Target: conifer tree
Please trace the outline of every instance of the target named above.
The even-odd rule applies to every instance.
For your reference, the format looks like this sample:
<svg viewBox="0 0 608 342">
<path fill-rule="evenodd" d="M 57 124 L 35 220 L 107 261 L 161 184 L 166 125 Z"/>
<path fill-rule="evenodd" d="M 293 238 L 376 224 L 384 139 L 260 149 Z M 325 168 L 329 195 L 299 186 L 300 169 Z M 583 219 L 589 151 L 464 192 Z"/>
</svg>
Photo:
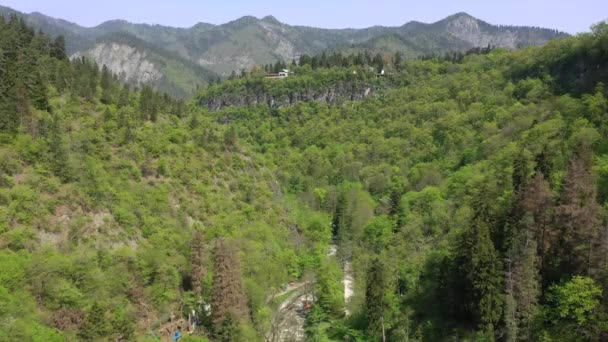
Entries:
<svg viewBox="0 0 608 342">
<path fill-rule="evenodd" d="M 212 300 L 211 304 L 212 308 L 211 319 L 216 333 L 220 327 L 222 327 L 225 321 L 234 319 L 239 322 L 246 322 L 249 318 L 247 303 L 243 288 L 240 264 L 236 248 L 226 240 L 221 239 L 216 242 L 214 254 L 214 266 L 213 281 Z"/>
<path fill-rule="evenodd" d="M 554 266 L 553 280 L 574 275 L 592 275 L 594 271 L 594 265 L 592 265 L 593 255 L 596 251 L 593 250 L 593 241 L 599 237 L 599 214 L 600 208 L 596 201 L 596 195 L 597 191 L 592 166 L 592 153 L 589 145 L 581 143 L 570 162 L 558 205 L 555 211 L 556 240 L 554 244 L 552 259 Z"/>
<path fill-rule="evenodd" d="M 105 104 L 110 104 L 112 101 L 112 75 L 105 63 L 102 68 L 100 84 L 102 91 L 101 97 L 100 101 Z"/>
<path fill-rule="evenodd" d="M 83 341 L 94 341 L 98 340 L 103 337 L 108 333 L 108 324 L 105 316 L 105 311 L 102 306 L 98 302 L 94 302 L 92 306 L 88 312 L 84 321 L 79 330 L 78 334 L 78 338 Z"/>
<path fill-rule="evenodd" d="M 488 209 L 488 197 L 483 195 L 487 193 L 485 186 L 478 190 L 478 194 L 473 202 L 475 211 L 469 227 L 461 236 L 457 245 L 455 265 L 458 269 L 458 275 L 462 280 L 462 292 L 460 301 L 464 307 L 464 311 L 482 331 L 492 334 L 502 315 L 503 304 L 502 295 L 503 291 L 502 284 L 502 270 L 501 263 L 490 234 L 490 220 Z"/>
<path fill-rule="evenodd" d="M 19 116 L 17 110 L 17 105 L 14 79 L 16 76 L 9 56 L 5 53 L 0 55 L 0 131 L 8 132 L 12 133 L 16 132 L 19 125 Z M 5 49 L 4 43 L 0 48 Z"/>
<path fill-rule="evenodd" d="M 192 267 L 191 277 L 192 289 L 195 294 L 200 297 L 203 293 L 203 282 L 206 275 L 206 271 L 204 263 L 204 243 L 202 233 L 198 230 L 194 235 L 194 239 L 192 240 L 191 251 L 191 269 Z"/>
<path fill-rule="evenodd" d="M 526 190 L 524 195 L 521 199 L 520 205 L 526 214 L 525 221 L 520 223 L 523 225 L 524 233 L 529 232 L 534 238 L 535 244 L 537 248 L 537 254 L 539 258 L 538 263 L 539 272 L 543 275 L 546 274 L 545 265 L 545 259 L 549 249 L 553 234 L 550 222 L 551 213 L 550 211 L 553 204 L 552 194 L 548 183 L 545 179 L 543 173 L 538 172 Z"/>
<path fill-rule="evenodd" d="M 51 165 L 53 173 L 63 181 L 66 182 L 71 179 L 68 162 L 68 153 L 62 139 L 62 131 L 60 121 L 58 115 L 55 113 L 50 129 L 49 140 L 49 151 L 51 158 Z"/>
<path fill-rule="evenodd" d="M 65 37 L 61 35 L 60 35 L 51 43 L 50 52 L 50 56 L 60 60 L 66 60 L 67 58 L 66 48 L 65 43 Z"/>
<path fill-rule="evenodd" d="M 117 105 L 117 106 L 119 109 L 127 106 L 128 104 L 129 106 L 129 99 L 130 93 L 129 88 L 127 84 L 126 84 L 122 87 Z"/>
<path fill-rule="evenodd" d="M 33 106 L 37 109 L 45 111 L 49 109 L 49 102 L 48 98 L 46 81 L 45 81 L 40 73 L 37 72 L 32 75 L 32 80 L 30 90 L 30 96 Z"/>
<path fill-rule="evenodd" d="M 377 258 L 372 261 L 367 273 L 366 282 L 365 312 L 367 324 L 367 334 L 371 339 L 373 341 L 386 341 L 385 323 L 384 320 L 385 318 L 384 313 L 386 305 L 385 294 L 387 287 L 387 276 L 384 264 Z"/>
<path fill-rule="evenodd" d="M 395 67 L 396 70 L 399 71 L 401 70 L 403 61 L 403 57 L 402 53 L 398 51 L 399 52 L 396 52 L 393 59 L 393 63 Z"/>
</svg>

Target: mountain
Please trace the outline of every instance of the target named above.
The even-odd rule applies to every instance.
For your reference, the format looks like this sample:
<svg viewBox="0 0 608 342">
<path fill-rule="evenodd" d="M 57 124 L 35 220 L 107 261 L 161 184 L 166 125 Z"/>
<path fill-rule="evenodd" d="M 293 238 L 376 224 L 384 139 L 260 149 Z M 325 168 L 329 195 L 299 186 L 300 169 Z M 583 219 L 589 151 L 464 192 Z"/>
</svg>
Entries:
<svg viewBox="0 0 608 342">
<path fill-rule="evenodd" d="M 464 13 L 455 14 L 435 23 L 410 22 L 400 27 L 389 27 L 377 26 L 361 29 L 327 29 L 288 25 L 271 16 L 259 19 L 249 15 L 221 25 L 201 23 L 189 28 L 179 28 L 156 25 L 130 23 L 123 20 L 113 20 L 89 28 L 37 13 L 25 14 L 0 6 L 0 15 L 18 14 L 23 16 L 28 24 L 54 35 L 62 34 L 66 37 L 68 51 L 73 55 L 87 55 L 95 58 L 99 64 L 104 63 L 109 64 L 115 73 L 125 72 L 127 76 L 137 74 L 147 64 L 151 71 L 151 75 L 138 78 L 126 77 L 136 83 L 149 80 L 164 90 L 169 90 L 175 95 L 191 94 L 195 83 L 203 83 L 215 77 L 213 73 L 226 76 L 234 70 L 249 69 L 255 65 L 273 63 L 278 60 L 290 61 L 304 54 L 315 55 L 327 50 L 353 51 L 366 50 L 373 52 L 401 52 L 407 57 L 466 50 L 489 45 L 511 49 L 527 46 L 542 45 L 553 38 L 568 35 L 556 30 L 531 27 L 501 26 L 492 25 Z M 129 60 L 135 55 L 137 63 Z M 136 54 L 129 47 L 136 49 Z M 117 33 L 120 38 L 116 42 Z"/>
<path fill-rule="evenodd" d="M 100 65 L 105 65 L 123 81 L 130 84 L 146 84 L 178 97 L 188 97 L 194 93 L 199 85 L 207 80 L 217 77 L 217 75 L 201 66 L 173 52 L 155 46 L 129 33 L 121 32 L 115 32 L 103 36 L 97 39 L 93 47 L 83 52 L 76 52 L 73 56 L 83 55 L 92 58 Z"/>
</svg>

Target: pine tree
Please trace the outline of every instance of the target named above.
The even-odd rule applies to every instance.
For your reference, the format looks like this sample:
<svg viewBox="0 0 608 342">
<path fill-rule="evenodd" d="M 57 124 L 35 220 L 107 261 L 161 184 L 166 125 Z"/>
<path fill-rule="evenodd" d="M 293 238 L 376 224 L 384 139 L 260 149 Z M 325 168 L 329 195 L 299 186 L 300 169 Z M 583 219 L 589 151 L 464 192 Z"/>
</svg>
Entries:
<svg viewBox="0 0 608 342">
<path fill-rule="evenodd" d="M 457 244 L 455 264 L 458 268 L 457 277 L 461 278 L 462 293 L 458 294 L 461 298 L 459 302 L 463 305 L 463 310 L 483 332 L 492 332 L 502 316 L 503 303 L 502 296 L 503 291 L 502 284 L 502 273 L 501 262 L 490 235 L 490 219 L 488 209 L 488 199 L 483 196 L 487 192 L 484 186 L 475 197 L 473 205 L 475 212 L 469 227 L 462 235 Z"/>
<path fill-rule="evenodd" d="M 60 35 L 51 43 L 50 50 L 50 56 L 60 60 L 66 60 L 67 56 L 64 36 Z"/>
<path fill-rule="evenodd" d="M 78 338 L 83 341 L 94 341 L 99 339 L 107 335 L 109 326 L 107 322 L 104 308 L 95 302 L 92 306 L 88 312 L 84 321 L 79 330 L 78 334 Z"/>
<path fill-rule="evenodd" d="M 379 53 L 377 53 L 374 57 L 371 63 L 375 68 L 377 72 L 381 72 L 384 68 L 384 60 L 381 54 Z"/>
<path fill-rule="evenodd" d="M 551 207 L 553 203 L 552 194 L 548 183 L 545 179 L 543 173 L 539 172 L 535 176 L 521 199 L 520 205 L 527 215 L 525 221 L 521 222 L 526 232 L 530 232 L 534 238 L 535 244 L 537 248 L 537 254 L 539 258 L 539 269 L 543 278 L 546 273 L 546 266 L 545 259 L 550 247 L 550 242 L 553 236 L 553 232 L 550 225 Z"/>
<path fill-rule="evenodd" d="M 154 122 L 157 118 L 158 110 L 155 99 L 156 94 L 154 92 L 149 86 L 144 86 L 140 94 L 139 109 L 143 120 L 149 120 Z"/>
<path fill-rule="evenodd" d="M 498 231 L 495 238 L 497 250 L 502 253 L 509 251 L 512 246 L 514 239 L 516 239 L 519 233 L 518 226 L 524 214 L 524 210 L 522 207 L 522 200 L 525 191 L 530 180 L 530 172 L 529 163 L 525 149 L 521 149 L 514 159 L 513 163 L 512 182 L 512 186 L 513 192 L 510 211 L 501 230 Z"/>
<path fill-rule="evenodd" d="M 29 93 L 33 106 L 37 109 L 46 111 L 49 110 L 49 100 L 48 98 L 46 81 L 38 71 L 32 75 L 32 80 Z"/>
<path fill-rule="evenodd" d="M 507 324 L 508 340 L 512 341 L 529 340 L 532 334 L 533 322 L 538 309 L 538 301 L 540 294 L 539 264 L 536 243 L 532 234 L 524 234 L 515 243 L 509 256 L 507 262 L 507 270 L 505 279 L 505 283 L 507 297 L 505 303 L 505 320 Z"/>
<path fill-rule="evenodd" d="M 112 75 L 105 63 L 102 68 L 100 84 L 102 91 L 101 97 L 100 101 L 105 104 L 109 104 L 112 103 Z"/>
<path fill-rule="evenodd" d="M 17 104 L 15 88 L 15 78 L 14 69 L 10 56 L 6 51 L 11 49 L 3 43 L 0 47 L 5 53 L 0 54 L 0 131 L 15 133 L 19 126 L 19 116 L 17 110 Z"/>
<path fill-rule="evenodd" d="M 135 331 L 135 327 L 134 318 L 127 313 L 125 309 L 120 309 L 114 316 L 111 321 L 112 332 L 114 336 L 114 341 L 130 341 L 134 340 Z"/>
<path fill-rule="evenodd" d="M 400 52 L 396 52 L 393 59 L 393 63 L 397 71 L 400 71 L 402 67 L 403 57 L 402 53 Z"/>
<path fill-rule="evenodd" d="M 385 341 L 386 339 L 384 316 L 385 306 L 386 308 L 385 293 L 387 286 L 387 276 L 384 264 L 377 258 L 372 261 L 367 273 L 366 284 L 365 311 L 367 326 L 367 334 L 371 339 L 373 341 Z"/>
<path fill-rule="evenodd" d="M 542 173 L 545 179 L 548 180 L 550 179 L 552 168 L 549 157 L 547 147 L 545 146 L 543 150 L 536 157 L 536 164 L 535 171 L 538 172 Z"/>
<path fill-rule="evenodd" d="M 120 94 L 117 106 L 119 109 L 125 107 L 129 105 L 129 99 L 130 95 L 129 86 L 125 84 L 122 88 Z"/>
<path fill-rule="evenodd" d="M 595 266 L 591 264 L 594 257 L 593 243 L 599 236 L 599 218 L 600 208 L 596 201 L 596 195 L 597 191 L 592 166 L 592 154 L 590 146 L 581 143 L 569 164 L 558 206 L 555 210 L 555 225 L 557 229 L 557 240 L 554 245 L 553 254 L 554 267 L 552 276 L 552 280 L 558 280 L 563 277 L 569 277 L 573 275 L 593 275 Z"/>
<path fill-rule="evenodd" d="M 528 178 L 528 163 L 524 153 L 520 153 L 514 161 L 513 176 L 513 188 L 514 196 L 511 213 L 507 225 L 511 228 L 506 232 L 510 235 L 507 238 L 505 270 L 505 312 L 504 319 L 506 331 L 506 341 L 528 340 L 532 337 L 532 322 L 537 310 L 537 304 L 540 293 L 540 273 L 548 239 L 546 239 L 551 201 L 551 193 L 542 173 L 538 172 L 531 182 Z"/>
<path fill-rule="evenodd" d="M 51 157 L 51 168 L 54 174 L 65 182 L 67 182 L 72 178 L 69 171 L 68 152 L 62 139 L 62 131 L 59 117 L 55 114 L 50 128 L 49 137 L 49 153 Z"/>
<path fill-rule="evenodd" d="M 247 303 L 243 288 L 240 264 L 238 257 L 236 248 L 224 239 L 217 241 L 215 246 L 212 300 L 211 304 L 212 308 L 211 319 L 216 332 L 224 323 L 228 319 L 233 319 L 239 322 L 246 322 L 249 318 Z"/>
<path fill-rule="evenodd" d="M 193 291 L 199 297 L 203 295 L 203 283 L 207 272 L 206 271 L 204 263 L 204 244 L 203 237 L 201 232 L 197 231 L 194 236 L 191 247 L 191 269 L 192 267 L 191 276 L 191 283 Z"/>
</svg>

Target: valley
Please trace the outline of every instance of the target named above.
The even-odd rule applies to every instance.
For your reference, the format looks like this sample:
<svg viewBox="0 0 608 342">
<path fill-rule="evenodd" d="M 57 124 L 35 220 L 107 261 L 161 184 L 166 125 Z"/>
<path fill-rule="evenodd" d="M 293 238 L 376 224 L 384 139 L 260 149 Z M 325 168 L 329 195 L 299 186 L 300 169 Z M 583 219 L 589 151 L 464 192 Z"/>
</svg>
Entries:
<svg viewBox="0 0 608 342">
<path fill-rule="evenodd" d="M 431 25 L 413 21 L 400 27 L 373 27 L 366 29 L 323 29 L 287 25 L 272 17 L 244 17 L 222 25 L 200 24 L 188 29 L 114 21 L 88 28 L 40 14 L 24 14 L 2 7 L 0 25 L 0 341 L 360 342 L 449 341 L 603 341 L 608 333 L 608 25 L 602 21 L 575 37 L 542 28 L 494 26 L 461 12 Z"/>
</svg>

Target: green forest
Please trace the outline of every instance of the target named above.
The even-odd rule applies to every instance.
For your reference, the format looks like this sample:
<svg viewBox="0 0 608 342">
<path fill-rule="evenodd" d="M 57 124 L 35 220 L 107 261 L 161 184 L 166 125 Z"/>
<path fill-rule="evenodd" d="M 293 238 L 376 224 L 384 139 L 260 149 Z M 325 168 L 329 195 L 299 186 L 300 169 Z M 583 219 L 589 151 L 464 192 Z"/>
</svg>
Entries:
<svg viewBox="0 0 608 342">
<path fill-rule="evenodd" d="M 177 100 L 147 87 L 135 89 L 123 84 L 105 67 L 83 58 L 68 60 L 64 39 L 33 31 L 18 17 L 0 21 L 0 341 L 171 341 L 177 331 L 183 341 L 273 341 L 270 337 L 288 284 L 306 281 L 314 299 L 303 314 L 306 341 L 605 341 L 608 337 L 608 23 L 595 24 L 589 33 L 551 40 L 546 46 L 517 50 L 489 49 L 452 58 L 403 59 L 399 56 L 340 57 L 323 63 L 323 56 L 308 57 L 287 80 L 264 79 L 263 70 L 208 86 L 191 101 Z M 264 91 L 285 97 L 303 87 L 313 92 L 337 83 L 376 88 L 371 97 L 334 103 L 304 100 L 285 107 L 264 104 L 229 106 L 211 112 L 200 100 L 220 94 L 234 96 Z M 354 294 L 346 302 L 343 283 L 346 263 L 352 266 Z M 382 66 L 391 72 L 384 78 L 374 76 Z"/>
</svg>

